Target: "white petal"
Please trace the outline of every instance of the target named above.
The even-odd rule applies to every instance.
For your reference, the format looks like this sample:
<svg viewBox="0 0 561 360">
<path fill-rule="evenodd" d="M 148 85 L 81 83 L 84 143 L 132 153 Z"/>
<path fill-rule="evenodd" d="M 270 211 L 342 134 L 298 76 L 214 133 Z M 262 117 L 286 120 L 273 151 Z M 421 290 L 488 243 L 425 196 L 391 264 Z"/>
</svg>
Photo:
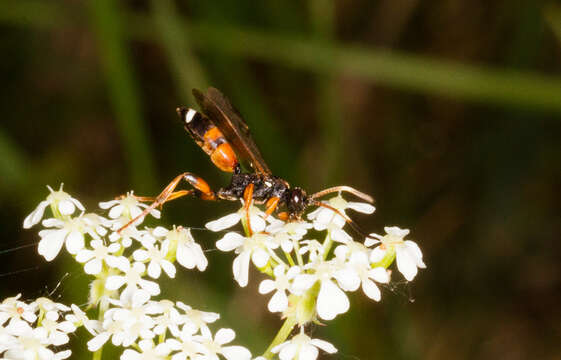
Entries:
<svg viewBox="0 0 561 360">
<path fill-rule="evenodd" d="M 339 228 L 332 228 L 331 234 L 331 238 L 335 241 L 342 243 L 347 243 L 351 241 L 352 241 L 352 237 L 346 233 L 346 232 Z"/>
<path fill-rule="evenodd" d="M 337 349 L 330 343 L 326 341 L 318 339 L 312 339 L 310 342 L 310 343 L 328 353 L 332 354 L 337 352 Z"/>
<path fill-rule="evenodd" d="M 40 232 L 40 234 L 49 231 L 48 235 L 43 236 L 38 245 L 38 253 L 43 256 L 47 261 L 51 261 L 57 256 L 61 249 L 66 235 L 66 230 L 45 230 Z"/>
<path fill-rule="evenodd" d="M 93 259 L 85 264 L 84 269 L 84 271 L 88 274 L 96 275 L 100 273 L 102 269 L 102 263 L 100 259 Z"/>
<path fill-rule="evenodd" d="M 400 247 L 396 247 L 396 260 L 398 269 L 408 281 L 412 281 L 418 272 L 416 264 L 415 259 L 411 257 L 409 253 L 404 248 Z"/>
<path fill-rule="evenodd" d="M 387 251 L 382 249 L 381 246 L 379 246 L 372 250 L 372 251 L 370 255 L 370 262 L 373 263 L 377 263 L 381 261 L 385 256 Z"/>
<path fill-rule="evenodd" d="M 141 279 L 139 282 L 140 287 L 146 291 L 151 295 L 154 296 L 160 294 L 160 288 L 158 284 L 154 282 L 146 280 Z"/>
<path fill-rule="evenodd" d="M 214 221 L 209 222 L 204 226 L 210 230 L 215 232 L 223 230 L 232 226 L 236 224 L 240 221 L 240 217 L 238 213 L 233 213 L 221 218 Z"/>
<path fill-rule="evenodd" d="M 282 347 L 279 354 L 279 358 L 282 360 L 290 360 L 294 359 L 297 353 L 298 349 L 297 345 L 292 343 L 290 343 L 283 347 Z"/>
<path fill-rule="evenodd" d="M 83 263 L 88 261 L 89 260 L 94 256 L 94 252 L 90 250 L 84 249 L 80 251 L 79 251 L 76 256 L 76 261 Z"/>
<path fill-rule="evenodd" d="M 161 269 L 159 264 L 154 261 L 151 261 L 148 266 L 147 268 L 147 272 L 149 276 L 155 279 L 159 278 L 159 277 L 161 274 Z"/>
<path fill-rule="evenodd" d="M 382 267 L 377 267 L 368 271 L 368 276 L 378 282 L 383 283 L 388 283 L 390 279 L 390 277 L 388 271 Z"/>
<path fill-rule="evenodd" d="M 73 202 L 68 199 L 67 199 L 60 201 L 58 204 L 58 209 L 62 215 L 71 215 L 75 210 L 75 206 Z"/>
<path fill-rule="evenodd" d="M 221 352 L 227 360 L 250 360 L 251 358 L 251 352 L 247 349 L 245 347 L 239 346 L 226 346 L 228 347 L 223 347 Z"/>
<path fill-rule="evenodd" d="M 264 294 L 266 294 L 272 291 L 277 287 L 275 287 L 275 283 L 273 280 L 269 279 L 266 279 L 262 281 L 259 286 L 259 293 Z"/>
<path fill-rule="evenodd" d="M 139 261 L 145 261 L 149 259 L 149 255 L 148 251 L 142 249 L 138 249 L 133 252 L 133 256 L 134 260 Z"/>
<path fill-rule="evenodd" d="M 359 288 L 361 280 L 357 272 L 353 270 L 348 268 L 344 268 L 335 272 L 334 275 L 342 289 L 346 291 L 355 291 Z"/>
<path fill-rule="evenodd" d="M 120 202 L 117 200 L 112 200 L 105 202 L 101 202 L 99 203 L 99 207 L 103 209 L 107 209 L 113 206 L 114 205 L 118 204 Z"/>
<path fill-rule="evenodd" d="M 302 346 L 299 352 L 298 356 L 298 360 L 315 360 L 317 357 L 319 352 L 317 348 L 311 345 L 307 344 Z"/>
<path fill-rule="evenodd" d="M 422 268 L 426 268 L 426 266 L 422 260 L 423 255 L 420 249 L 416 243 L 412 241 L 408 240 L 407 239 L 404 243 L 409 253 L 415 260 L 417 267 Z"/>
<path fill-rule="evenodd" d="M 248 275 L 250 258 L 250 254 L 248 251 L 244 251 L 235 258 L 233 262 L 233 271 L 235 279 L 241 287 L 247 286 L 248 280 Z"/>
<path fill-rule="evenodd" d="M 231 329 L 225 328 L 221 328 L 223 329 L 219 329 L 215 335 L 215 342 L 216 342 L 221 345 L 226 344 L 232 341 L 235 337 L 235 332 Z"/>
<path fill-rule="evenodd" d="M 93 338 L 87 343 L 88 349 L 88 350 L 93 352 L 98 350 L 106 343 L 109 338 L 111 334 L 107 332 L 103 332 L 105 333 L 101 333 Z"/>
<path fill-rule="evenodd" d="M 393 227 L 384 227 L 384 229 L 388 235 L 389 234 L 398 237 L 403 238 L 409 234 L 409 230 L 407 229 L 402 229 L 396 226 L 391 226 Z"/>
<path fill-rule="evenodd" d="M 355 211 L 367 214 L 371 214 L 375 211 L 375 207 L 370 204 L 366 203 L 358 202 L 348 202 L 347 204 L 347 208 L 349 208 L 355 210 Z"/>
<path fill-rule="evenodd" d="M 76 207 L 82 211 L 85 211 L 85 209 L 83 205 L 82 206 L 81 202 L 74 198 L 70 198 L 70 201 L 72 201 Z"/>
<path fill-rule="evenodd" d="M 67 237 L 66 240 L 66 247 L 69 253 L 71 254 L 75 254 L 80 250 L 84 248 L 84 236 L 81 232 L 77 231 L 71 231 Z"/>
<path fill-rule="evenodd" d="M 250 223 L 251 229 L 254 233 L 258 233 L 264 230 L 266 226 L 266 223 L 264 219 L 259 216 L 255 215 L 250 215 Z"/>
<path fill-rule="evenodd" d="M 170 278 L 174 278 L 176 273 L 176 270 L 173 264 L 170 262 L 166 260 L 162 260 L 160 264 L 160 265 L 164 271 Z"/>
<path fill-rule="evenodd" d="M 327 320 L 332 320 L 339 314 L 347 312 L 350 306 L 348 298 L 342 290 L 330 280 L 322 281 L 317 303 L 317 312 L 320 318 Z"/>
<path fill-rule="evenodd" d="M 110 209 L 108 216 L 113 219 L 115 219 L 121 216 L 123 212 L 124 208 L 124 206 L 120 204 L 118 204 Z"/>
<path fill-rule="evenodd" d="M 216 245 L 218 249 L 225 252 L 233 250 L 237 248 L 242 245 L 245 240 L 245 238 L 241 235 L 237 233 L 231 232 L 230 232 L 226 234 L 225 233 L 224 237 L 216 242 Z"/>
<path fill-rule="evenodd" d="M 286 310 L 288 306 L 288 298 L 285 293 L 284 291 L 277 291 L 272 297 L 269 302 L 268 304 L 268 308 L 270 312 L 282 312 Z"/>
<path fill-rule="evenodd" d="M 125 279 L 124 276 L 112 275 L 114 276 L 109 276 L 106 280 L 105 285 L 106 289 L 111 290 L 115 290 L 119 288 L 125 283 Z"/>
<path fill-rule="evenodd" d="M 293 292 L 298 295 L 302 294 L 305 291 L 314 285 L 317 280 L 317 276 L 310 274 L 300 274 L 302 275 L 298 275 L 294 278 L 293 285 Z"/>
<path fill-rule="evenodd" d="M 381 293 L 379 289 L 374 282 L 368 279 L 366 279 L 366 280 L 362 282 L 362 288 L 364 293 L 370 298 L 376 301 L 380 301 L 381 297 Z"/>
<path fill-rule="evenodd" d="M 254 251 L 253 250 L 251 257 L 251 258 L 253 262 L 258 268 L 262 268 L 268 263 L 270 256 L 268 252 L 263 249 L 258 249 Z"/>
<path fill-rule="evenodd" d="M 45 208 L 49 205 L 49 201 L 44 201 L 40 202 L 36 209 L 35 209 L 25 218 L 24 222 L 23 227 L 27 229 L 38 223 L 42 218 L 44 213 Z"/>
</svg>

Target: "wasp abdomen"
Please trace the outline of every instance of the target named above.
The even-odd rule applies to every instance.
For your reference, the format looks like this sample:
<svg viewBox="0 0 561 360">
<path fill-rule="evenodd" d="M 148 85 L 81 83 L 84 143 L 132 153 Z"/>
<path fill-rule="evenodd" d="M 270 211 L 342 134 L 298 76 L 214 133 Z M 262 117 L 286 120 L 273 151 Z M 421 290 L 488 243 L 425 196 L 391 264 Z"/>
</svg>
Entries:
<svg viewBox="0 0 561 360">
<path fill-rule="evenodd" d="M 234 172 L 238 165 L 238 160 L 231 146 L 222 133 L 208 117 L 195 110 L 182 107 L 176 110 L 184 123 L 184 127 L 195 141 L 210 157 L 212 162 L 220 169 L 227 172 Z"/>
</svg>

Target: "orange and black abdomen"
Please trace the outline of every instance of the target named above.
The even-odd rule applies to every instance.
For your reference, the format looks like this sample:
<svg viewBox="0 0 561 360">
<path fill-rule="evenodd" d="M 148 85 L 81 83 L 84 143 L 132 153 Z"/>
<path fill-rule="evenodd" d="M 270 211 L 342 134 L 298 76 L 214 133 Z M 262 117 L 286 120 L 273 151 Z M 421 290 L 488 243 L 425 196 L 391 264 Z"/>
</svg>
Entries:
<svg viewBox="0 0 561 360">
<path fill-rule="evenodd" d="M 183 122 L 185 128 L 196 142 L 210 157 L 212 162 L 220 169 L 227 172 L 234 172 L 238 165 L 238 160 L 231 146 L 222 133 L 208 117 L 201 113 L 195 110 L 182 107 L 177 109 L 178 114 Z"/>
</svg>

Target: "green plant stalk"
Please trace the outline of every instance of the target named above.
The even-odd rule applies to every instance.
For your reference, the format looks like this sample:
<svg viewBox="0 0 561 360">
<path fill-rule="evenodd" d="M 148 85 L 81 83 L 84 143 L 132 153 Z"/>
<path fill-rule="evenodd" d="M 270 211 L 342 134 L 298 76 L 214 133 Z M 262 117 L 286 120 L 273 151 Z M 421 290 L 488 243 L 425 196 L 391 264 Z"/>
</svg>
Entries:
<svg viewBox="0 0 561 360">
<path fill-rule="evenodd" d="M 137 88 L 131 65 L 126 48 L 126 37 L 120 26 L 125 21 L 120 17 L 121 11 L 118 5 L 118 1 L 112 0 L 89 0 L 88 4 L 92 28 L 96 36 L 102 68 L 107 82 L 109 93 L 109 99 L 112 103 L 114 109 L 118 127 L 123 141 L 125 160 L 130 169 L 132 186 L 147 191 L 156 188 L 152 174 L 155 174 L 151 152 L 147 134 L 140 111 L 140 102 Z"/>
<path fill-rule="evenodd" d="M 282 343 L 287 339 L 297 322 L 294 316 L 289 316 L 285 321 L 277 334 L 265 352 L 262 356 L 268 359 L 272 359 L 274 355 L 271 351 L 274 347 Z"/>
<path fill-rule="evenodd" d="M 205 88 L 209 85 L 203 69 L 196 57 L 192 55 L 189 38 L 184 30 L 182 20 L 177 16 L 178 12 L 173 1 L 169 0 L 151 0 L 153 10 L 154 24 L 160 35 L 160 42 L 163 46 L 169 62 L 171 71 L 181 98 L 189 100 L 191 104 L 195 104 L 194 98 L 191 92 L 192 87 L 201 88 Z"/>
<path fill-rule="evenodd" d="M 531 108 L 561 113 L 561 77 L 523 71 L 495 69 L 483 66 L 470 65 L 402 52 L 325 42 L 230 26 L 199 22 L 187 24 L 181 21 L 182 29 L 196 48 L 242 58 L 250 58 L 308 71 L 322 75 L 336 73 L 395 88 L 469 101 L 520 108 Z M 0 23 L 43 30 L 59 29 L 80 23 L 81 17 L 62 5 L 35 0 L 0 3 Z M 148 16 L 129 12 L 124 15 L 127 24 L 126 35 L 136 40 L 154 41 L 159 39 Z M 223 33 L 228 33 L 228 38 L 224 37 Z"/>
</svg>

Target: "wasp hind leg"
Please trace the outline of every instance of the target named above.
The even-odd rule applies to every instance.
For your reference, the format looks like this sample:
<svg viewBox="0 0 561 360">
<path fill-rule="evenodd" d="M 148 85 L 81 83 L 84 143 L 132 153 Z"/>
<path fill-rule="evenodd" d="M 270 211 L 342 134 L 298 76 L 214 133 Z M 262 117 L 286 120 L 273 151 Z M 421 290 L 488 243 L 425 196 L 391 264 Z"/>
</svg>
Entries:
<svg viewBox="0 0 561 360">
<path fill-rule="evenodd" d="M 246 220 L 247 230 L 249 236 L 252 236 L 253 234 L 250 221 L 250 210 L 252 203 L 253 199 L 253 195 L 254 185 L 253 183 L 249 183 L 244 190 L 243 196 L 244 204 L 244 208 Z"/>
<path fill-rule="evenodd" d="M 179 175 L 171 181 L 157 197 L 151 197 L 135 196 L 136 199 L 140 201 L 152 201 L 152 203 L 140 214 L 121 227 L 118 231 L 119 233 L 139 219 L 145 216 L 157 207 L 162 207 L 164 203 L 186 196 L 191 194 L 204 200 L 216 200 L 216 194 L 211 189 L 207 182 L 198 176 L 188 172 L 186 172 Z M 182 180 L 187 182 L 195 189 L 174 191 Z"/>
</svg>

